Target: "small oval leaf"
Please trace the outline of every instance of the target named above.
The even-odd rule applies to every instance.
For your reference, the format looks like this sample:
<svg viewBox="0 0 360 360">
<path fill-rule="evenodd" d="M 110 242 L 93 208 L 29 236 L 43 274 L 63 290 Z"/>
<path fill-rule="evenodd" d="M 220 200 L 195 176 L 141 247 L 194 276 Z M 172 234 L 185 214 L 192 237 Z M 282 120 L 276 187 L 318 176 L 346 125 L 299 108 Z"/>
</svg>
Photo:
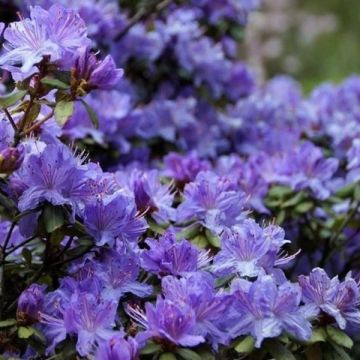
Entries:
<svg viewBox="0 0 360 360">
<path fill-rule="evenodd" d="M 353 347 L 353 342 L 351 338 L 343 331 L 334 327 L 330 326 L 326 326 L 326 331 L 332 341 L 340 346 L 350 349 Z"/>
<path fill-rule="evenodd" d="M 27 339 L 32 336 L 35 332 L 35 330 L 31 327 L 26 327 L 22 326 L 18 328 L 18 333 L 17 333 L 19 338 L 23 339 Z"/>
<path fill-rule="evenodd" d="M 16 324 L 16 319 L 8 319 L 6 320 L 0 321 L 0 328 L 8 327 L 12 326 Z"/>
<path fill-rule="evenodd" d="M 70 85 L 65 83 L 62 81 L 58 79 L 47 77 L 46 77 L 41 80 L 41 83 L 49 87 L 50 88 L 55 89 L 66 90 L 70 88 Z"/>
<path fill-rule="evenodd" d="M 11 106 L 15 104 L 25 96 L 27 92 L 26 90 L 19 90 L 15 89 L 12 93 L 2 96 L 0 96 L 0 107 L 6 108 Z"/>
<path fill-rule="evenodd" d="M 250 336 L 248 336 L 243 339 L 239 341 L 236 345 L 234 349 L 239 353 L 242 353 L 247 354 L 252 352 L 254 348 L 255 344 L 255 340 Z"/>
<path fill-rule="evenodd" d="M 95 112 L 93 108 L 89 105 L 82 99 L 80 99 L 81 102 L 85 108 L 89 116 L 91 121 L 95 128 L 98 128 L 99 126 L 99 121 L 97 113 Z"/>
<path fill-rule="evenodd" d="M 58 124 L 62 126 L 64 125 L 73 113 L 74 109 L 74 102 L 61 100 L 56 104 L 55 109 L 55 118 Z"/>
<path fill-rule="evenodd" d="M 182 349 L 177 349 L 176 353 L 180 355 L 184 360 L 202 360 L 201 356 L 196 353 L 196 352 L 189 349 L 180 348 Z"/>
</svg>

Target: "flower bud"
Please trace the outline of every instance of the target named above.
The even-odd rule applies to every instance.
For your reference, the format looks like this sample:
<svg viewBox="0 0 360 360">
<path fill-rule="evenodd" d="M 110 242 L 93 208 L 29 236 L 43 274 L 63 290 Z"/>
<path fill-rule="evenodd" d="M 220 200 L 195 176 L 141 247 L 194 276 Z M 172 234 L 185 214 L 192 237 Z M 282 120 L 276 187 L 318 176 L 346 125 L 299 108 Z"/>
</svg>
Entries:
<svg viewBox="0 0 360 360">
<path fill-rule="evenodd" d="M 71 83 L 72 91 L 78 96 L 82 96 L 94 89 L 112 89 L 119 81 L 123 74 L 123 69 L 117 69 L 113 58 L 109 55 L 102 60 L 97 60 L 96 55 L 90 52 L 89 48 L 83 46 L 79 51 L 74 67 L 71 72 Z"/>
<path fill-rule="evenodd" d="M 0 151 L 0 173 L 5 174 L 9 174 L 18 169 L 22 163 L 24 158 L 24 150 L 22 147 L 16 148 L 12 147 L 8 147 Z"/>
<path fill-rule="evenodd" d="M 42 310 L 43 305 L 44 301 L 44 291 L 45 287 L 37 284 L 33 284 L 23 291 L 19 298 L 18 303 L 17 313 L 16 315 L 18 324 L 25 325 L 30 324 L 37 321 L 38 317 L 38 312 Z"/>
</svg>

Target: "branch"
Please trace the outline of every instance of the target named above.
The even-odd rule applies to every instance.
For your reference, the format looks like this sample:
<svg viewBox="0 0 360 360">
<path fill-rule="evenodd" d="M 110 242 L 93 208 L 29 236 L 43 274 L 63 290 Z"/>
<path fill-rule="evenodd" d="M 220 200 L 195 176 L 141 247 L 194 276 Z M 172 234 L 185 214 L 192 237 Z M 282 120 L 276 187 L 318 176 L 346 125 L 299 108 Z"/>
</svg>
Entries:
<svg viewBox="0 0 360 360">
<path fill-rule="evenodd" d="M 48 120 L 54 115 L 54 111 L 51 111 L 49 114 L 39 121 L 29 128 L 24 131 L 20 134 L 21 137 L 25 136 L 31 133 L 41 126 L 44 123 Z"/>
<path fill-rule="evenodd" d="M 4 257 L 4 258 L 6 257 L 5 252 L 6 254 L 6 249 L 8 245 L 11 238 L 11 236 L 16 225 L 16 222 L 13 222 L 10 227 L 5 240 L 4 243 L 3 248 L 2 246 Z"/>
<path fill-rule="evenodd" d="M 142 20 L 148 17 L 153 13 L 160 12 L 170 5 L 171 1 L 172 0 L 157 0 L 152 4 L 148 7 L 142 7 L 129 21 L 125 28 L 115 36 L 114 41 L 120 41 L 128 32 L 133 26 Z"/>
<path fill-rule="evenodd" d="M 356 201 L 354 201 L 351 206 L 351 209 L 335 233 L 334 233 L 326 244 L 326 249 L 325 249 L 323 257 L 320 264 L 323 266 L 327 263 L 336 252 L 339 248 L 340 246 L 338 245 L 331 249 L 331 245 L 336 245 L 336 243 L 339 237 L 342 233 L 346 226 L 347 226 L 357 213 L 359 209 L 360 204 L 360 200 Z"/>
<path fill-rule="evenodd" d="M 94 246 L 93 244 L 89 246 L 83 251 L 81 253 L 74 256 L 66 259 L 62 261 L 52 264 L 51 267 L 60 266 L 65 264 L 74 260 L 76 260 L 82 257 L 89 252 Z"/>
<path fill-rule="evenodd" d="M 9 255 L 16 251 L 18 249 L 22 247 L 35 239 L 38 236 L 35 236 L 37 235 L 33 236 L 25 240 L 16 246 L 10 249 L 12 250 L 8 251 L 10 252 L 4 253 L 4 259 Z"/>
<path fill-rule="evenodd" d="M 17 132 L 18 134 L 18 130 L 17 126 L 14 121 L 10 113 L 7 108 L 3 108 L 3 110 L 6 115 L 6 116 L 8 119 L 16 134 Z"/>
</svg>

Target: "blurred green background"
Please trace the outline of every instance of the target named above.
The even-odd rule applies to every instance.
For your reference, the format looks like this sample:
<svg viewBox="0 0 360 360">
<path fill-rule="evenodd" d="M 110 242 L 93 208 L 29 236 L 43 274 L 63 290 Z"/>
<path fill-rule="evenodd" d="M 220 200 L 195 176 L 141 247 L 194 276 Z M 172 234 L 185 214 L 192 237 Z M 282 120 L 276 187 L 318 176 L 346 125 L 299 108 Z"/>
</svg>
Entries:
<svg viewBox="0 0 360 360">
<path fill-rule="evenodd" d="M 249 60 L 251 64 L 258 68 L 263 78 L 268 78 L 280 73 L 288 73 L 292 75 L 303 84 L 305 91 L 309 91 L 320 82 L 329 81 L 338 82 L 350 75 L 360 71 L 360 0 L 263 0 L 264 4 L 260 12 L 250 18 L 250 25 L 247 31 L 247 51 L 252 48 L 254 53 L 253 58 L 250 51 Z M 256 40 L 258 34 L 261 51 L 251 44 L 252 38 Z M 256 50 L 262 54 L 263 59 L 257 59 Z"/>
</svg>

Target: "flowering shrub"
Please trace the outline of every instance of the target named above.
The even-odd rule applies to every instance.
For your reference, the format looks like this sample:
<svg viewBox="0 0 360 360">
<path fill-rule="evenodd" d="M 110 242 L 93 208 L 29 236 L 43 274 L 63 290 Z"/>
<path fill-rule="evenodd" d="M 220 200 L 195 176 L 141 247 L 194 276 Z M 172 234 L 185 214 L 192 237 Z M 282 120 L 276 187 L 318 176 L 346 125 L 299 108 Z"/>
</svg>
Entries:
<svg viewBox="0 0 360 360">
<path fill-rule="evenodd" d="M 116 0 L 29 0 L 21 3 L 19 20 L 0 26 L 3 38 L 0 66 L 3 71 L 0 129 L 0 352 L 3 359 L 70 359 L 125 360 L 148 359 L 172 360 L 227 359 L 350 359 L 360 353 L 354 344 L 359 338 L 360 318 L 360 251 L 360 116 L 360 78 L 353 76 L 340 85 L 323 84 L 305 98 L 297 82 L 281 76 L 259 85 L 248 67 L 237 59 L 237 46 L 250 13 L 260 5 L 258 0 L 194 1 L 125 1 L 119 7 Z"/>
</svg>

